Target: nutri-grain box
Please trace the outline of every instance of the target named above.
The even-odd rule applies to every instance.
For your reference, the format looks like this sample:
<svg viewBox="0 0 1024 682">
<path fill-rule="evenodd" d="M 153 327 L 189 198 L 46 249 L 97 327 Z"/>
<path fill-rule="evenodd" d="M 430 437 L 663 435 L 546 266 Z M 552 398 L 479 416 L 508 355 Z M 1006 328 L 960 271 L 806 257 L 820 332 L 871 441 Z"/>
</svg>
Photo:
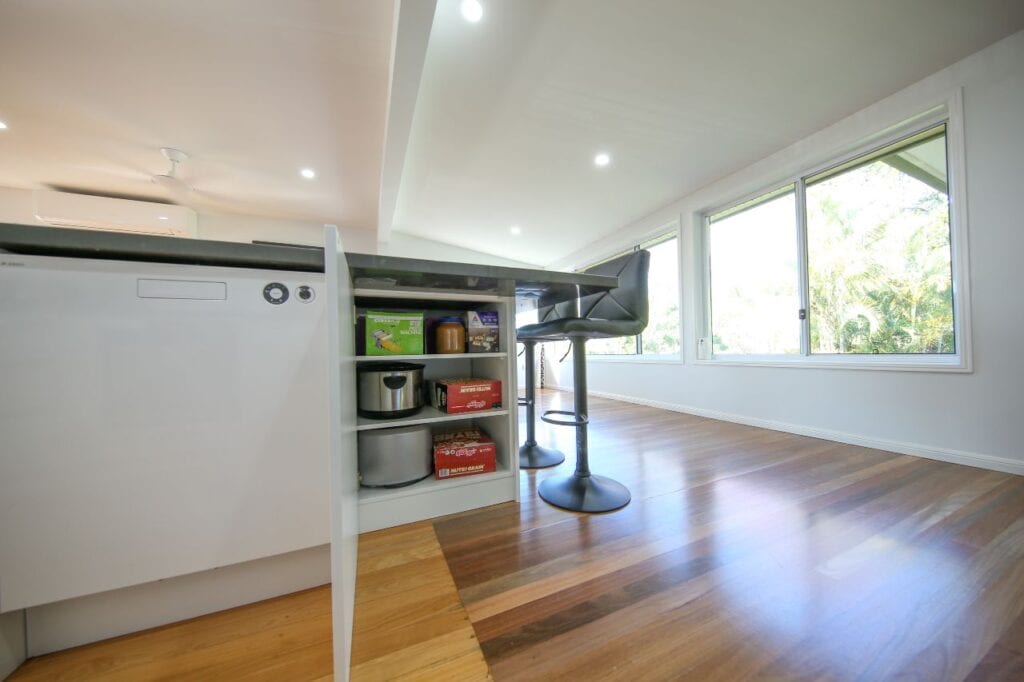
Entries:
<svg viewBox="0 0 1024 682">
<path fill-rule="evenodd" d="M 432 383 L 431 398 L 431 405 L 437 409 L 449 414 L 464 413 L 501 408 L 502 404 L 502 386 L 501 381 L 488 379 L 438 379 Z"/>
<path fill-rule="evenodd" d="M 433 434 L 434 468 L 435 479 L 446 479 L 496 471 L 496 446 L 493 440 L 484 432 L 476 427 L 462 430 Z"/>
</svg>

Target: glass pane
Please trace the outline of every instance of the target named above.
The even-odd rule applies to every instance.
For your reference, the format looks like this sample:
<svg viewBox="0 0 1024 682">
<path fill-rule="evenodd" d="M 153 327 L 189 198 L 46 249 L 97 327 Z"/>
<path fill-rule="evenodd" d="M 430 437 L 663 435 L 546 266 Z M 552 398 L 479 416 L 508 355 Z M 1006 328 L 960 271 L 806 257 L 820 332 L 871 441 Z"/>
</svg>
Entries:
<svg viewBox="0 0 1024 682">
<path fill-rule="evenodd" d="M 679 329 L 679 287 L 678 242 L 676 237 L 647 248 L 651 255 L 648 279 L 649 301 L 649 320 L 647 328 L 642 333 L 642 355 L 678 355 L 680 350 Z"/>
<path fill-rule="evenodd" d="M 811 346 L 812 353 L 954 353 L 952 282 L 945 136 L 943 128 L 936 136 L 894 150 L 868 162 L 806 186 Z"/>
<path fill-rule="evenodd" d="M 712 347 L 715 355 L 742 354 L 796 354 L 800 352 L 800 338 L 795 194 L 791 185 L 784 193 L 773 192 L 741 211 L 727 211 L 711 217 L 709 235 L 711 286 Z"/>
<path fill-rule="evenodd" d="M 604 339 L 593 339 L 588 341 L 586 345 L 588 354 L 597 355 L 614 355 L 637 354 L 637 336 L 629 336 Z"/>
</svg>

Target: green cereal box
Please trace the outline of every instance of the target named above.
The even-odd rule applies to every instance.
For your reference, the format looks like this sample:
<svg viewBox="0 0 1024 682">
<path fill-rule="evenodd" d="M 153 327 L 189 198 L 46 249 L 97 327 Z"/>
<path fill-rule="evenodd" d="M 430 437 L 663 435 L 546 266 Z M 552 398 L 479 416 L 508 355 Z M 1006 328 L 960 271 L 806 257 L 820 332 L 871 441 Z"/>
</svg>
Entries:
<svg viewBox="0 0 1024 682">
<path fill-rule="evenodd" d="M 418 355 L 424 353 L 424 316 L 422 312 L 400 312 L 366 311 L 366 355 Z"/>
</svg>

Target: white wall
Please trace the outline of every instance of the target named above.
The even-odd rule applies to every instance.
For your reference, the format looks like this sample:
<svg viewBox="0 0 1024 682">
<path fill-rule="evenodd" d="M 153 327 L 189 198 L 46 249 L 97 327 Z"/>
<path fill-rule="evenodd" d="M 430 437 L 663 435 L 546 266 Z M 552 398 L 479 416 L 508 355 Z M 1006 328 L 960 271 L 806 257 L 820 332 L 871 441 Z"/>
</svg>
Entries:
<svg viewBox="0 0 1024 682">
<path fill-rule="evenodd" d="M 555 265 L 562 267 L 584 264 L 620 249 L 678 219 L 681 229 L 683 363 L 666 364 L 595 360 L 587 365 L 591 392 L 752 424 L 1024 474 L 1024 290 L 1020 278 L 1024 240 L 1024 32 L 1019 32 L 785 149 L 668 206 Z M 945 100 L 959 87 L 963 93 L 974 369 L 969 374 L 809 368 L 697 365 L 695 348 L 700 309 L 699 213 L 763 188 L 823 160 L 849 145 Z M 570 371 L 565 363 L 547 374 L 552 383 L 571 387 Z"/>
<path fill-rule="evenodd" d="M 386 255 L 435 260 L 462 262 L 514 267 L 536 268 L 536 266 L 523 262 L 500 257 L 445 243 L 425 239 L 392 231 L 387 243 L 379 244 L 376 253 Z M 357 251 L 357 249 L 351 249 L 346 246 L 346 250 Z"/>
<path fill-rule="evenodd" d="M 319 223 L 279 220 L 230 214 L 200 213 L 198 218 L 199 238 L 230 241 L 244 241 L 259 240 L 318 245 L 323 243 L 323 225 Z M 433 260 L 469 262 L 522 267 L 526 264 L 456 246 L 392 232 L 387 243 L 378 243 L 374 231 L 350 229 L 339 226 L 339 231 L 344 249 L 349 252 L 377 254 Z"/>
<path fill-rule="evenodd" d="M 272 241 L 319 246 L 323 244 L 323 223 L 285 220 L 236 214 L 204 212 L 198 214 L 198 239 L 247 242 L 254 240 Z M 338 226 L 344 249 L 348 252 L 377 254 L 433 260 L 454 261 L 518 267 L 532 267 L 527 264 L 451 245 L 393 232 L 387 243 L 378 244 L 374 231 L 351 229 Z M 0 222 L 27 224 L 39 224 L 32 210 L 32 192 L 28 190 L 0 187 Z"/>
</svg>

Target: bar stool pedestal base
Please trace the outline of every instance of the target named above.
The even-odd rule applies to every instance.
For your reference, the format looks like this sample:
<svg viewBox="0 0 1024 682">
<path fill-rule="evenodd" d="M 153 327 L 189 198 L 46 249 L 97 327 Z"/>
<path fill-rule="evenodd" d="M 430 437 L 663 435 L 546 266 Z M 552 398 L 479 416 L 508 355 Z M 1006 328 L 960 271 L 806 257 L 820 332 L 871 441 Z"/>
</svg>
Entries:
<svg viewBox="0 0 1024 682">
<path fill-rule="evenodd" d="M 606 512 L 621 508 L 630 502 L 631 494 L 625 486 L 610 478 L 591 474 L 587 476 L 572 475 L 568 476 L 555 476 L 547 478 L 540 483 L 538 490 L 539 496 L 548 503 L 567 510 L 582 512 Z"/>
<path fill-rule="evenodd" d="M 535 443 L 531 445 L 524 444 L 519 449 L 520 469 L 534 469 L 551 467 L 562 463 L 565 459 L 565 455 L 561 452 L 557 450 L 541 447 Z"/>
</svg>

